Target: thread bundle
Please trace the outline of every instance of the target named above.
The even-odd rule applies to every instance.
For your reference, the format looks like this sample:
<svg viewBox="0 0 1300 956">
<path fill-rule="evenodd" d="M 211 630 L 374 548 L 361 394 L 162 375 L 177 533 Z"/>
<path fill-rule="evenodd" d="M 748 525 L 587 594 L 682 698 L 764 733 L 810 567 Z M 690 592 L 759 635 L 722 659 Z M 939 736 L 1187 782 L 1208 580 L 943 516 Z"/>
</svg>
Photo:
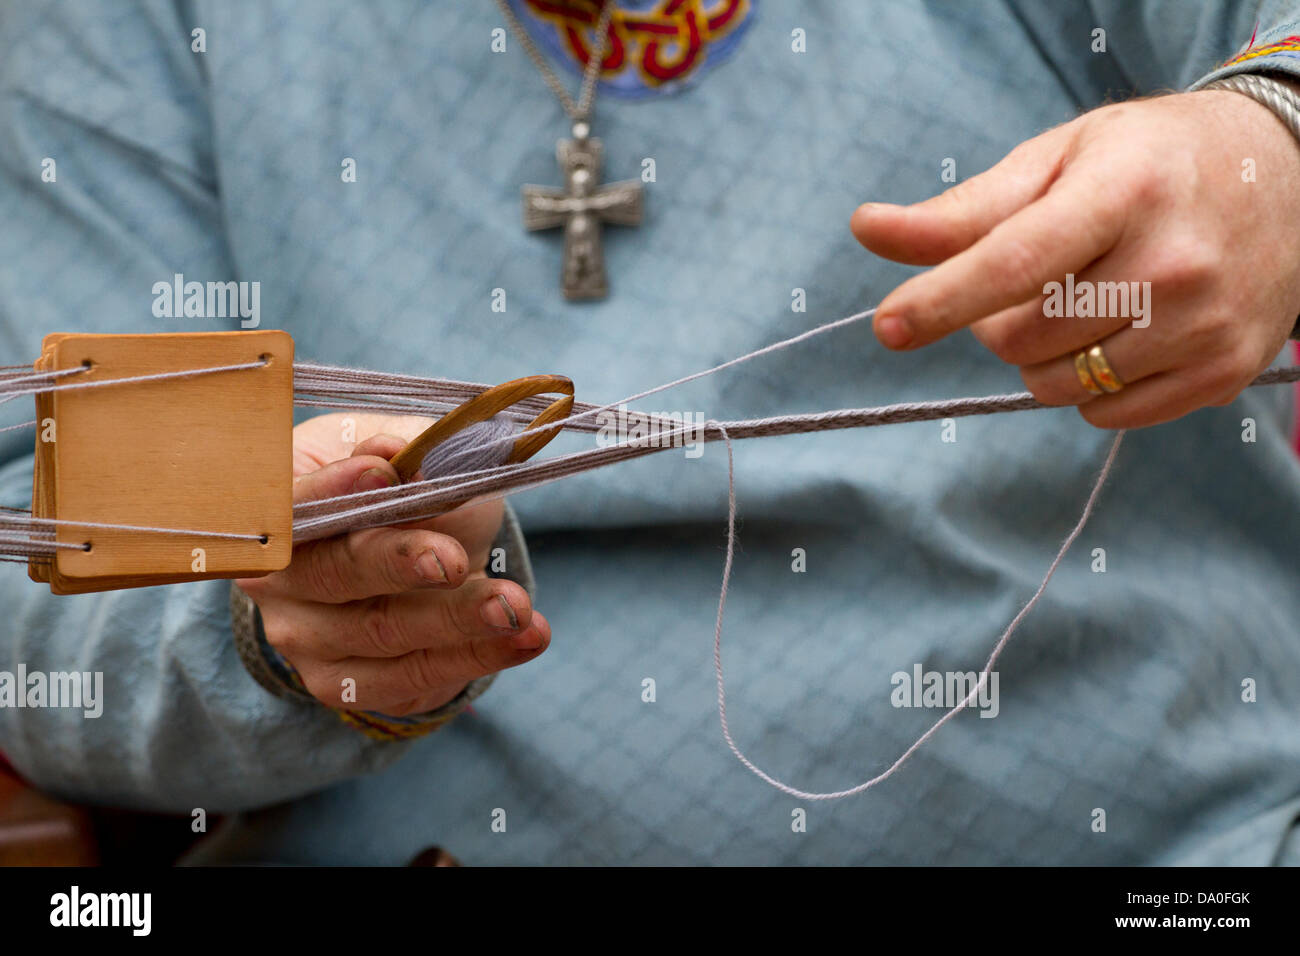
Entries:
<svg viewBox="0 0 1300 956">
<path fill-rule="evenodd" d="M 450 436 L 431 449 L 422 460 L 419 473 L 426 478 L 438 478 L 461 471 L 474 472 L 489 470 L 503 465 L 510 453 L 516 431 L 515 421 L 508 415 L 499 413 L 486 421 L 471 424 Z"/>
</svg>

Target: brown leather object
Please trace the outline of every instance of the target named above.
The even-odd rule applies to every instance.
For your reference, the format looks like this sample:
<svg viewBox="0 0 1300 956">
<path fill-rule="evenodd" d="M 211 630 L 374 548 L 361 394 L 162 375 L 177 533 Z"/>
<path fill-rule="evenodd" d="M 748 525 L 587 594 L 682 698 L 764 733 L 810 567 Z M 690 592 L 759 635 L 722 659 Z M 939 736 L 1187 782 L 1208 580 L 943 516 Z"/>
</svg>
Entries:
<svg viewBox="0 0 1300 956">
<path fill-rule="evenodd" d="M 88 814 L 82 809 L 55 801 L 38 793 L 4 770 L 0 768 L 0 866 L 90 866 L 98 863 L 94 832 Z"/>
</svg>

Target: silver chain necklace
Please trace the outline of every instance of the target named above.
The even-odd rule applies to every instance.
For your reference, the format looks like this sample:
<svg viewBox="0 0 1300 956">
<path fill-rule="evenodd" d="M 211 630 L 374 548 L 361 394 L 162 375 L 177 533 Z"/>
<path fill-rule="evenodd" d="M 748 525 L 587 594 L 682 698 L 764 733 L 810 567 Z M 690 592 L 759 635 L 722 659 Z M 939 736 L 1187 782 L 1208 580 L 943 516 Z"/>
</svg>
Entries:
<svg viewBox="0 0 1300 956">
<path fill-rule="evenodd" d="M 563 226 L 565 238 L 561 282 L 564 295 L 570 300 L 602 298 L 608 294 L 601 230 L 603 223 L 634 226 L 641 222 L 643 197 L 641 184 L 634 180 L 601 185 L 599 181 L 603 154 L 602 141 L 591 136 L 591 120 L 600 66 L 605 56 L 606 40 L 615 5 L 614 0 L 604 2 L 576 103 L 514 13 L 507 0 L 495 0 L 510 29 L 572 121 L 572 139 L 558 140 L 556 153 L 565 187 L 559 188 L 525 185 L 522 190 L 524 227 L 529 231 Z"/>
</svg>

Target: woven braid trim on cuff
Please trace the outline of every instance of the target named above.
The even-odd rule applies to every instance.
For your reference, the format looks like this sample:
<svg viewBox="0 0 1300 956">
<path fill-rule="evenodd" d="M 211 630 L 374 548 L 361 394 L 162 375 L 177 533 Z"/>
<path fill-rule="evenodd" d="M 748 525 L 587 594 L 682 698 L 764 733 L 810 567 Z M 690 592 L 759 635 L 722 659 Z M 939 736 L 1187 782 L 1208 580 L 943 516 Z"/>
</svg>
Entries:
<svg viewBox="0 0 1300 956">
<path fill-rule="evenodd" d="M 433 711 L 409 717 L 398 718 L 368 711 L 336 711 L 342 721 L 375 740 L 392 741 L 412 739 L 426 735 L 440 729 L 469 707 L 471 702 L 487 690 L 495 679 L 496 674 L 492 674 L 475 680 L 468 684 L 457 697 Z"/>
<path fill-rule="evenodd" d="M 257 605 L 245 592 L 232 582 L 230 590 L 230 612 L 234 644 L 245 669 L 260 686 L 277 697 L 314 699 L 300 683 L 296 686 L 282 677 L 265 652 L 271 649 L 266 639 Z"/>
</svg>

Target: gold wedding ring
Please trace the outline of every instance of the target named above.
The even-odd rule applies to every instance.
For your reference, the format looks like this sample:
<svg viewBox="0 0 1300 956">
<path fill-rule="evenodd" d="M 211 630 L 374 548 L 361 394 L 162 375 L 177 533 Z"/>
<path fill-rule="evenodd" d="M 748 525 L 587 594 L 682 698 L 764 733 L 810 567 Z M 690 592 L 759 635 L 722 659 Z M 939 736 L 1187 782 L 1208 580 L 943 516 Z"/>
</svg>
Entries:
<svg viewBox="0 0 1300 956">
<path fill-rule="evenodd" d="M 1087 354 L 1087 350 L 1078 353 L 1074 358 L 1074 367 L 1080 383 L 1088 392 L 1094 395 L 1104 395 L 1103 389 L 1097 385 L 1089 368 Z"/>
<path fill-rule="evenodd" d="M 1120 392 L 1126 385 L 1111 367 L 1099 343 L 1090 348 L 1079 352 L 1074 358 L 1075 371 L 1081 385 L 1089 392 L 1094 395 Z"/>
<path fill-rule="evenodd" d="M 1094 381 L 1107 393 L 1120 392 L 1126 385 L 1113 370 L 1107 360 L 1100 344 L 1097 344 L 1087 351 L 1087 363 Z"/>
</svg>

